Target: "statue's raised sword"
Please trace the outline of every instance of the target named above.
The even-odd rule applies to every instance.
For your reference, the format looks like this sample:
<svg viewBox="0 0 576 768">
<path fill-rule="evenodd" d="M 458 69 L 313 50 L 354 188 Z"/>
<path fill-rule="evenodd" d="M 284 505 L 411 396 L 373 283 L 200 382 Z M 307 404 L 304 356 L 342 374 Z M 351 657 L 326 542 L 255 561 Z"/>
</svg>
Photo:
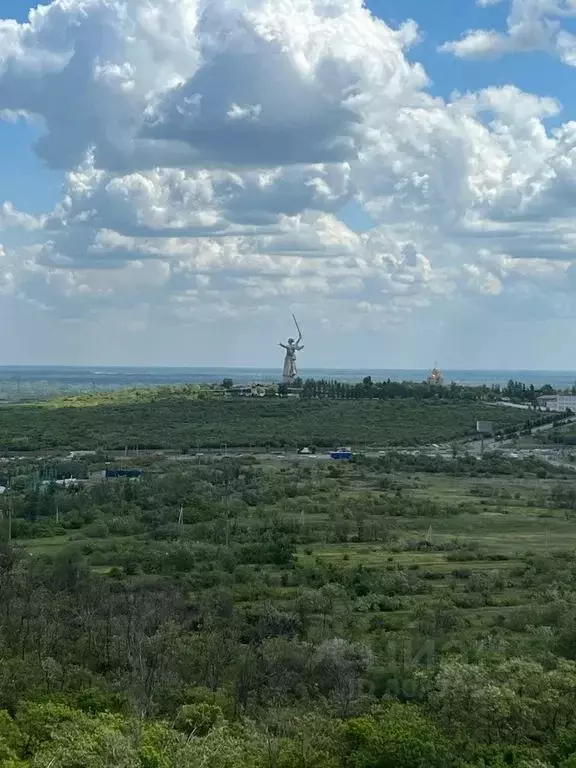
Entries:
<svg viewBox="0 0 576 768">
<path fill-rule="evenodd" d="M 302 333 L 298 323 L 294 314 L 292 314 L 293 319 L 298 332 L 299 337 L 298 341 L 301 341 L 302 339 Z"/>
</svg>

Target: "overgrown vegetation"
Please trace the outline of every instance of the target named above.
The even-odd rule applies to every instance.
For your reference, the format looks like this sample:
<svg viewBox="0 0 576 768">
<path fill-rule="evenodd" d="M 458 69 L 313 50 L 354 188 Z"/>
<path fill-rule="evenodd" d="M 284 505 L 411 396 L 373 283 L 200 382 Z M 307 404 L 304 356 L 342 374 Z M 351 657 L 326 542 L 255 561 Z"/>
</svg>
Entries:
<svg viewBox="0 0 576 768">
<path fill-rule="evenodd" d="M 7 461 L 4 472 L 12 488 L 0 498 L 2 543 L 0 550 L 0 766 L 25 768 L 160 768 L 213 766 L 225 768 L 488 768 L 571 768 L 576 762 L 576 730 L 572 722 L 576 695 L 576 539 L 573 471 L 534 459 L 518 460 L 502 456 L 438 458 L 395 453 L 342 465 L 310 459 L 259 462 L 253 457 L 227 459 L 146 457 L 141 481 L 105 481 L 99 474 L 111 457 L 100 455 L 72 460 Z M 73 489 L 41 482 L 72 475 L 89 481 Z"/>
<path fill-rule="evenodd" d="M 477 420 L 491 420 L 500 428 L 525 424 L 531 413 L 474 402 L 421 401 L 412 399 L 308 400 L 275 398 L 231 400 L 199 399 L 197 391 L 161 389 L 53 400 L 39 405 L 13 405 L 0 408 L 0 451 L 35 451 L 61 447 L 69 449 L 122 449 L 127 444 L 149 449 L 175 448 L 181 449 L 261 446 L 284 447 L 308 445 L 333 448 L 336 444 L 371 445 L 410 445 L 448 441 L 474 433 Z"/>
</svg>

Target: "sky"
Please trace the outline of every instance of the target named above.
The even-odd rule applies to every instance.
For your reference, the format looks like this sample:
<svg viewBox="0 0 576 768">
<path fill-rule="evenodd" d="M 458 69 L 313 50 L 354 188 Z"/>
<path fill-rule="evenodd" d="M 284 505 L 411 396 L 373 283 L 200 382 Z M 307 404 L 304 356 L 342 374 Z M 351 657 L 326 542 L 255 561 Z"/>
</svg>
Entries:
<svg viewBox="0 0 576 768">
<path fill-rule="evenodd" d="M 576 369 L 576 169 L 576 0 L 215 0 L 58 0 L 36 7 L 23 0 L 2 0 L 0 7 L 0 324 L 3 329 L 0 365 L 157 365 L 282 366 L 280 343 L 293 334 L 293 312 L 304 332 L 301 368 L 397 368 Z"/>
</svg>

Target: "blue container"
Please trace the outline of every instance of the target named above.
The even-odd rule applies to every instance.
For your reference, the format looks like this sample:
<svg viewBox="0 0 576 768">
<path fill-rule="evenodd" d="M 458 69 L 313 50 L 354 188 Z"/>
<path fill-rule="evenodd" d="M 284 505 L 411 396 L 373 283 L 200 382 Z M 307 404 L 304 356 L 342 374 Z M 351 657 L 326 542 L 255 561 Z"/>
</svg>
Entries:
<svg viewBox="0 0 576 768">
<path fill-rule="evenodd" d="M 133 479 L 142 477 L 144 473 L 142 470 L 134 469 L 106 469 L 105 474 L 106 478 L 131 478 Z"/>
<path fill-rule="evenodd" d="M 338 450 L 330 453 L 331 458 L 335 460 L 341 460 L 350 461 L 353 457 L 353 453 L 349 451 L 344 451 Z"/>
</svg>

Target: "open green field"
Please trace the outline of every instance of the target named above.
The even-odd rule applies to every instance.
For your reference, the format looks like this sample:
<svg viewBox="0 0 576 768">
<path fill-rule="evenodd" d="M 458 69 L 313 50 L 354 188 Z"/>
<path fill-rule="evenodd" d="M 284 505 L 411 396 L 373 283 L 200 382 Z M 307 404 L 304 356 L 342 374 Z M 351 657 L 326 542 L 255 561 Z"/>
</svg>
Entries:
<svg viewBox="0 0 576 768">
<path fill-rule="evenodd" d="M 527 558 L 553 558 L 560 553 L 576 553 L 576 519 L 571 508 L 556 501 L 576 485 L 576 474 L 549 467 L 545 478 L 540 463 L 502 460 L 502 474 L 486 475 L 482 464 L 468 463 L 468 475 L 457 462 L 442 462 L 456 473 L 413 471 L 413 457 L 410 466 L 390 473 L 381 469 L 388 460 L 368 460 L 350 465 L 285 462 L 259 464 L 252 459 L 194 462 L 183 466 L 161 459 L 141 484 L 97 483 L 73 493 L 59 490 L 32 524 L 24 504 L 13 526 L 15 540 L 31 555 L 53 558 L 68 550 L 80 553 L 96 574 L 157 574 L 165 580 L 180 571 L 170 560 L 181 556 L 184 570 L 202 581 L 206 551 L 218 559 L 229 546 L 242 560 L 255 542 L 285 540 L 294 555 L 289 568 L 278 564 L 263 582 L 260 559 L 246 561 L 254 594 L 293 610 L 298 588 L 310 568 L 322 580 L 335 580 L 342 588 L 358 571 L 374 575 L 373 601 L 386 578 L 401 585 L 384 587 L 384 594 L 405 619 L 396 628 L 408 625 L 413 607 L 445 596 L 479 618 L 491 614 L 491 607 L 512 608 L 542 600 L 522 581 Z M 499 585 L 481 589 L 469 606 L 470 583 L 485 577 Z M 349 594 L 349 609 L 365 617 L 366 603 Z M 129 490 L 130 498 L 128 517 L 121 518 L 115 509 Z M 167 496 L 174 501 L 151 517 L 148 508 Z M 49 512 L 58 503 L 60 518 L 57 526 Z M 184 506 L 182 525 L 177 524 L 179 502 Z M 246 587 L 230 586 L 239 599 Z"/>
<path fill-rule="evenodd" d="M 394 703 L 399 707 L 384 744 L 399 738 L 402 747 L 380 762 L 369 749 L 363 767 L 424 768 L 573 768 L 554 757 L 573 715 L 571 702 L 576 695 L 576 472 L 531 459 L 500 456 L 442 458 L 396 452 L 379 457 L 364 456 L 349 464 L 316 461 L 202 457 L 182 463 L 165 456 L 147 456 L 145 475 L 138 481 L 101 479 L 107 456 L 86 457 L 73 463 L 56 459 L 11 461 L 11 491 L 0 497 L 0 577 L 2 591 L 0 681 L 0 727 L 13 738 L 13 754 L 26 755 L 26 741 L 16 739 L 31 700 L 40 708 L 29 722 L 30 735 L 46 717 L 51 733 L 58 733 L 59 717 L 99 718 L 104 732 L 97 744 L 110 744 L 110 722 L 124 723 L 117 733 L 141 733 L 152 742 L 140 761 L 125 762 L 126 767 L 236 766 L 234 759 L 214 763 L 237 729 L 254 722 L 250 750 L 263 732 L 267 740 L 251 768 L 354 768 L 362 733 L 377 734 L 384 727 L 378 718 Z M 38 472 L 64 477 L 72 471 L 91 480 L 81 487 L 37 486 Z M 206 759 L 181 757 L 209 737 L 190 730 L 201 727 L 216 739 Z M 163 728 L 165 750 L 179 744 L 173 762 L 156 761 L 154 750 Z M 298 748 L 293 762 L 271 762 L 268 749 L 286 750 L 293 740 Z M 309 750 L 325 732 L 331 734 L 324 759 L 310 758 Z M 450 761 L 442 751 L 436 761 L 435 739 L 450 745 Z M 85 763 L 62 758 L 55 766 L 74 768 Z M 497 761 L 484 760 L 486 744 L 496 751 Z M 494 720 L 495 696 L 507 704 Z M 469 723 L 466 703 L 472 696 L 476 705 Z M 118 765 L 115 750 L 108 761 L 92 765 Z M 421 746 L 431 743 L 432 752 L 423 760 Z M 422 737 L 422 727 L 437 729 L 434 736 Z M 338 741 L 348 727 L 353 741 Z M 520 744 L 522 761 L 512 757 Z M 84 718 L 83 729 L 96 726 Z M 349 748 L 350 760 L 339 757 Z"/>
<path fill-rule="evenodd" d="M 35 405 L 12 405 L 0 408 L 0 450 L 24 451 L 57 448 L 118 450 L 127 445 L 138 445 L 144 449 L 245 447 L 249 446 L 292 447 L 307 445 L 330 447 L 340 444 L 359 446 L 414 445 L 435 442 L 442 443 L 473 434 L 477 420 L 491 420 L 499 427 L 524 423 L 526 412 L 477 404 L 410 400 L 307 400 L 272 398 L 268 399 L 220 400 L 202 399 L 165 394 L 153 401 L 151 392 L 142 392 L 141 401 L 132 393 L 131 401 L 125 402 L 126 393 L 102 398 L 79 398 L 70 403 L 62 399 Z"/>
</svg>

